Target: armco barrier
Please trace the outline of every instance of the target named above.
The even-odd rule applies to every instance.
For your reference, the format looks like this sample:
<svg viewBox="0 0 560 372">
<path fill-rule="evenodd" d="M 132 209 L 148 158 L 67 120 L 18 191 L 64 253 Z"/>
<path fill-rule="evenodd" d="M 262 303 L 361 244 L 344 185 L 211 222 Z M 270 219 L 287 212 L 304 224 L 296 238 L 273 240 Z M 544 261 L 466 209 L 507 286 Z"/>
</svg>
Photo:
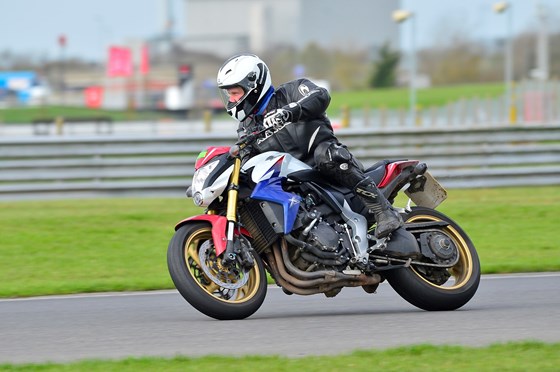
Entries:
<svg viewBox="0 0 560 372">
<path fill-rule="evenodd" d="M 199 152 L 209 146 L 225 146 L 234 143 L 234 133 L 228 134 L 195 134 L 188 136 L 126 137 L 52 137 L 0 138 L 0 199 L 93 197 L 108 196 L 182 196 L 192 179 L 194 162 Z M 496 128 L 378 131 L 349 129 L 336 132 L 339 138 L 365 166 L 381 159 L 418 159 L 427 163 L 431 172 L 446 188 L 460 188 L 526 185 L 560 185 L 560 125 L 530 125 Z"/>
</svg>

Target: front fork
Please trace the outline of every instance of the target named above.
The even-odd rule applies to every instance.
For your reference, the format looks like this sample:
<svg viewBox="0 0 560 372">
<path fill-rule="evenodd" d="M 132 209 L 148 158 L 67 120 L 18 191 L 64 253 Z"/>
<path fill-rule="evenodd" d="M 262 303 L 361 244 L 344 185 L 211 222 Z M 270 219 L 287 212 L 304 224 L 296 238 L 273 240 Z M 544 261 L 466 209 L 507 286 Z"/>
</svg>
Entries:
<svg viewBox="0 0 560 372">
<path fill-rule="evenodd" d="M 237 222 L 237 212 L 239 188 L 239 179 L 241 167 L 241 160 L 239 156 L 235 156 L 234 161 L 234 167 L 230 179 L 228 191 L 228 197 L 226 214 L 227 224 L 226 238 L 227 240 L 223 259 L 222 261 L 224 265 L 232 264 L 237 261 L 239 256 L 239 263 L 245 268 L 250 268 L 255 264 L 252 256 L 249 252 L 250 245 L 249 245 L 248 241 L 239 234 L 238 238 L 234 239 Z"/>
<path fill-rule="evenodd" d="M 241 160 L 239 156 L 234 157 L 234 167 L 230 179 L 228 191 L 228 195 L 226 215 L 227 221 L 227 229 L 226 240 L 227 238 L 226 248 L 223 260 L 225 265 L 234 261 L 235 261 L 237 254 L 234 244 L 234 232 L 237 219 L 237 205 L 239 189 L 239 178 L 241 166 Z"/>
</svg>

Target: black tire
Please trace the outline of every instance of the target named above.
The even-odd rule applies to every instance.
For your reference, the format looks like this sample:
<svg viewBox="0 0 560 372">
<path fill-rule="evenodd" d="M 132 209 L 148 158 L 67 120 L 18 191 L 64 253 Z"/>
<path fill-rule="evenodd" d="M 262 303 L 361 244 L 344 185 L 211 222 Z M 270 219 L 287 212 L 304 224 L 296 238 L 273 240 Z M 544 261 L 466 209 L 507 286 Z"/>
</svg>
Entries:
<svg viewBox="0 0 560 372">
<path fill-rule="evenodd" d="M 446 221 L 450 225 L 440 228 L 442 232 L 452 239 L 459 252 L 459 261 L 452 267 L 448 269 L 426 269 L 421 266 L 397 269 L 385 272 L 385 277 L 396 292 L 404 299 L 416 307 L 429 311 L 455 310 L 466 304 L 476 293 L 480 280 L 481 270 L 478 255 L 472 242 L 465 232 L 455 222 L 445 215 L 435 210 L 421 207 L 413 207 L 411 212 L 402 216 L 406 222 L 439 221 Z M 444 270 L 451 275 L 444 283 L 440 283 L 442 276 L 437 274 L 447 275 Z"/>
<path fill-rule="evenodd" d="M 169 272 L 176 287 L 182 296 L 196 309 L 210 317 L 221 320 L 243 319 L 250 316 L 260 308 L 266 295 L 267 288 L 266 273 L 262 261 L 259 256 L 254 257 L 255 264 L 249 272 L 247 282 L 240 288 L 233 290 L 222 287 L 211 280 L 205 273 L 199 263 L 199 251 L 205 242 L 212 242 L 212 228 L 210 224 L 202 222 L 183 225 L 175 233 L 169 244 L 167 259 Z M 218 260 L 214 255 L 213 260 L 218 264 Z"/>
</svg>

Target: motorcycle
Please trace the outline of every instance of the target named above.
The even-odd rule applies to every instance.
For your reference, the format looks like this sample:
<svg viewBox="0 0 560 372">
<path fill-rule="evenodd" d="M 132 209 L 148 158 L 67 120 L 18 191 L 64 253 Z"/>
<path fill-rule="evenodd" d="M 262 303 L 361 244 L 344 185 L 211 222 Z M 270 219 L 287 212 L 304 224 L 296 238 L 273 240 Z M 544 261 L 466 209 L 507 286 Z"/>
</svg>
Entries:
<svg viewBox="0 0 560 372">
<path fill-rule="evenodd" d="M 197 206 L 206 208 L 203 214 L 190 217 L 178 222 L 168 248 L 167 261 L 170 275 L 178 291 L 193 307 L 210 317 L 221 320 L 243 319 L 252 315 L 260 308 L 266 296 L 268 275 L 287 294 L 309 295 L 321 293 L 333 298 L 345 287 L 361 286 L 366 293 L 373 294 L 384 279 L 404 299 L 416 307 L 429 311 L 453 310 L 462 307 L 474 296 L 479 284 L 481 272 L 478 255 L 472 241 L 458 224 L 435 208 L 447 198 L 447 192 L 428 171 L 426 164 L 414 159 L 383 160 L 364 170 L 392 204 L 401 190 L 409 197 L 407 205 L 396 209 L 406 223 L 387 237 L 376 239 L 365 206 L 352 190 L 333 184 L 316 170 L 287 153 L 267 152 L 242 160 L 241 154 L 244 148 L 263 136 L 264 130 L 249 135 L 230 147 L 210 147 L 198 156 L 191 185 L 186 192 Z M 403 247 L 415 253 L 410 258 L 392 254 L 396 247 Z"/>
</svg>

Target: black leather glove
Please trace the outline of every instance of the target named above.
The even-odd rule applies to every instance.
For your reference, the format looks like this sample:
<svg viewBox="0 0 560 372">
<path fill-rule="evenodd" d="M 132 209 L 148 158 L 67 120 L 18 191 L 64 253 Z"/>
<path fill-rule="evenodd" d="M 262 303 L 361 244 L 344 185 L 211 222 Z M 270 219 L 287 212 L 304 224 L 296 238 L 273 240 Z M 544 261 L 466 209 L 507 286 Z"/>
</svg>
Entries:
<svg viewBox="0 0 560 372">
<path fill-rule="evenodd" d="M 251 145 L 247 145 L 242 149 L 240 151 L 240 159 L 242 160 L 242 164 L 243 163 L 249 159 L 252 155 L 253 151 L 253 147 Z"/>
</svg>

